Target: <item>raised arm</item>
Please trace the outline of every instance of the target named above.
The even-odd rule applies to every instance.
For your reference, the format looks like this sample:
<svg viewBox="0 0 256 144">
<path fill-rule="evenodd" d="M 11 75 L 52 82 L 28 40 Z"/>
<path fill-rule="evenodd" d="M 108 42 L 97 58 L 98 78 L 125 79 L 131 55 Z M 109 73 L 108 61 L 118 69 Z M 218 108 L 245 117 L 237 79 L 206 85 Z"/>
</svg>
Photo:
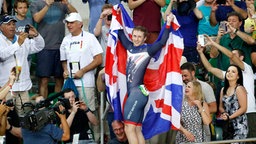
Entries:
<svg viewBox="0 0 256 144">
<path fill-rule="evenodd" d="M 228 57 L 243 70 L 244 70 L 244 65 L 243 61 L 229 50 L 213 41 L 212 40 L 209 36 L 206 35 L 207 40 L 207 42 L 208 40 L 210 45 L 215 47 L 216 48 Z"/>
<path fill-rule="evenodd" d="M 167 17 L 167 21 L 166 26 L 160 41 L 159 41 L 155 43 L 150 47 L 148 48 L 148 52 L 150 56 L 154 56 L 166 43 L 167 39 L 168 41 L 170 30 L 171 22 L 173 21 L 174 17 L 172 13 L 170 13 Z"/>
<path fill-rule="evenodd" d="M 197 46 L 197 50 L 199 54 L 201 61 L 206 69 L 207 69 L 207 71 L 212 73 L 214 75 L 220 79 L 224 80 L 223 79 L 223 77 L 222 70 L 221 70 L 217 68 L 212 67 L 212 66 L 209 62 L 204 54 L 204 49 L 198 42 Z"/>
<path fill-rule="evenodd" d="M 112 13 L 112 10 L 110 9 L 104 9 L 104 10 L 101 14 L 99 19 L 98 20 L 98 21 L 94 29 L 94 34 L 96 37 L 100 35 L 101 34 L 102 26 L 104 18 L 105 18 Z"/>
<path fill-rule="evenodd" d="M 128 49 L 131 45 L 132 47 L 133 43 L 127 39 L 127 38 L 123 30 L 123 29 L 119 30 L 118 31 L 118 38 L 124 47 L 126 49 Z"/>
<path fill-rule="evenodd" d="M 214 1 L 211 6 L 210 20 L 211 27 L 212 26 L 216 26 L 218 22 L 216 19 L 216 12 L 218 8 L 218 5 L 216 4 L 216 0 L 214 0 Z"/>
<path fill-rule="evenodd" d="M 61 127 L 63 131 L 63 134 L 61 139 L 62 141 L 66 141 L 70 139 L 70 129 L 68 124 L 66 118 L 65 114 L 61 114 L 57 112 L 56 113 L 60 119 L 61 123 Z M 63 111 L 65 109 L 61 104 L 59 107 L 60 111 Z"/>
<path fill-rule="evenodd" d="M 248 15 L 247 11 L 235 5 L 235 1 L 234 3 L 235 0 L 228 0 L 226 1 L 228 6 L 232 6 L 230 7 L 236 12 L 240 14 L 243 20 L 245 20 L 248 16 Z"/>
<path fill-rule="evenodd" d="M 39 11 L 37 13 L 33 14 L 33 18 L 35 22 L 40 23 L 41 21 L 44 17 L 52 4 L 53 4 L 54 0 L 45 0 L 45 4 L 46 3 L 44 7 Z M 35 4 L 36 6 L 36 2 L 33 2 L 31 6 L 32 7 L 36 7 Z"/>
</svg>

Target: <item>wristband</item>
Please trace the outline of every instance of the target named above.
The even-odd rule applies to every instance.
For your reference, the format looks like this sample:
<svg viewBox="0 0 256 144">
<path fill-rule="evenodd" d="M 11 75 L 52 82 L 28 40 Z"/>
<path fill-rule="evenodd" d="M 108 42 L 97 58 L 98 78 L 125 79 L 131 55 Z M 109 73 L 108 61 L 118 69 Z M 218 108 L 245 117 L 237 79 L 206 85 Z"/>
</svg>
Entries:
<svg viewBox="0 0 256 144">
<path fill-rule="evenodd" d="M 9 85 L 10 89 L 12 89 L 12 85 L 10 83 Z"/>
<path fill-rule="evenodd" d="M 85 113 L 91 112 L 91 111 L 88 107 L 86 111 L 85 109 Z"/>
<path fill-rule="evenodd" d="M 6 130 L 9 132 L 12 130 L 13 126 L 11 124 L 9 129 Z"/>
<path fill-rule="evenodd" d="M 36 37 L 40 34 L 38 33 L 33 36 Z"/>
</svg>

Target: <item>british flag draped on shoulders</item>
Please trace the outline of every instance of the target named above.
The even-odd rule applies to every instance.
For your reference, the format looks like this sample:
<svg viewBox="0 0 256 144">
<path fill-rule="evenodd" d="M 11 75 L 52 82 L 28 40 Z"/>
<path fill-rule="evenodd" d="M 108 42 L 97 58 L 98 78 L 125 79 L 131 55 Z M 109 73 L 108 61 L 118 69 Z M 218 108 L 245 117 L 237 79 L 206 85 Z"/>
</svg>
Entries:
<svg viewBox="0 0 256 144">
<path fill-rule="evenodd" d="M 180 115 L 182 103 L 182 79 L 180 71 L 180 65 L 183 49 L 183 39 L 178 29 L 179 25 L 175 17 L 171 25 L 169 37 L 165 46 L 151 59 L 144 76 L 144 84 L 149 93 L 149 98 L 146 106 L 144 110 L 144 117 L 142 125 L 142 132 L 146 140 L 156 135 L 165 132 L 171 129 L 179 129 L 180 125 Z M 108 97 L 114 111 L 114 119 L 123 120 L 123 114 L 122 114 L 125 103 L 128 96 L 127 93 L 126 72 L 127 52 L 118 39 L 118 30 L 123 29 L 127 37 L 131 39 L 132 32 L 134 25 L 131 19 L 121 4 L 113 6 L 112 19 L 108 41 L 108 46 L 106 52 L 106 58 L 105 77 Z M 163 28 L 158 39 L 159 40 L 161 39 Z M 120 12 L 116 12 L 118 8 L 120 8 Z"/>
</svg>

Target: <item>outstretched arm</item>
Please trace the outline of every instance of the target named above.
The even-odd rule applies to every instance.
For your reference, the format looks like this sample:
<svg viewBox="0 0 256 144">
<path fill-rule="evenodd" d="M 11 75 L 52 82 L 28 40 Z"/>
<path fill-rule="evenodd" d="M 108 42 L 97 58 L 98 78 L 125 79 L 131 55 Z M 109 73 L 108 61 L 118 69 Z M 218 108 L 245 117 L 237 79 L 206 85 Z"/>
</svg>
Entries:
<svg viewBox="0 0 256 144">
<path fill-rule="evenodd" d="M 243 70 L 244 70 L 244 65 L 243 61 L 238 58 L 240 57 L 238 57 L 229 50 L 213 41 L 212 40 L 209 36 L 206 35 L 207 39 L 209 45 L 213 46 L 219 50 L 220 51 L 227 56 L 236 64 Z"/>
<path fill-rule="evenodd" d="M 198 43 L 197 46 L 197 50 L 199 54 L 201 60 L 204 66 L 207 70 L 207 71 L 212 73 L 214 75 L 220 79 L 224 80 L 223 79 L 223 77 L 222 70 L 221 70 L 217 68 L 212 67 L 212 66 L 209 62 L 205 56 L 203 52 L 204 48 Z"/>
<path fill-rule="evenodd" d="M 125 34 L 123 29 L 119 30 L 118 31 L 118 38 L 126 50 L 127 49 L 131 46 L 129 45 L 133 45 L 131 41 L 128 40 Z"/>
<path fill-rule="evenodd" d="M 165 45 L 167 40 L 168 40 L 169 36 L 170 28 L 172 20 L 173 22 L 174 17 L 172 13 L 170 13 L 167 17 L 167 21 L 165 29 L 163 34 L 161 40 L 155 43 L 150 47 L 148 48 L 148 52 L 150 56 L 154 56 L 158 51 L 160 49 Z"/>
</svg>

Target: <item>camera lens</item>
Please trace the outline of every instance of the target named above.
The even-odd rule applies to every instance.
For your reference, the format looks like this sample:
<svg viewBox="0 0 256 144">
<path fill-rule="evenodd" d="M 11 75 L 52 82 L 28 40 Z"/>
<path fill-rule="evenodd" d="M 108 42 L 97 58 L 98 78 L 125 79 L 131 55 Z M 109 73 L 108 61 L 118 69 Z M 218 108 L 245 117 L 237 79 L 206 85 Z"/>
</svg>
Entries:
<svg viewBox="0 0 256 144">
<path fill-rule="evenodd" d="M 110 21 L 112 20 L 112 14 L 111 14 L 107 16 L 107 20 Z"/>
</svg>

